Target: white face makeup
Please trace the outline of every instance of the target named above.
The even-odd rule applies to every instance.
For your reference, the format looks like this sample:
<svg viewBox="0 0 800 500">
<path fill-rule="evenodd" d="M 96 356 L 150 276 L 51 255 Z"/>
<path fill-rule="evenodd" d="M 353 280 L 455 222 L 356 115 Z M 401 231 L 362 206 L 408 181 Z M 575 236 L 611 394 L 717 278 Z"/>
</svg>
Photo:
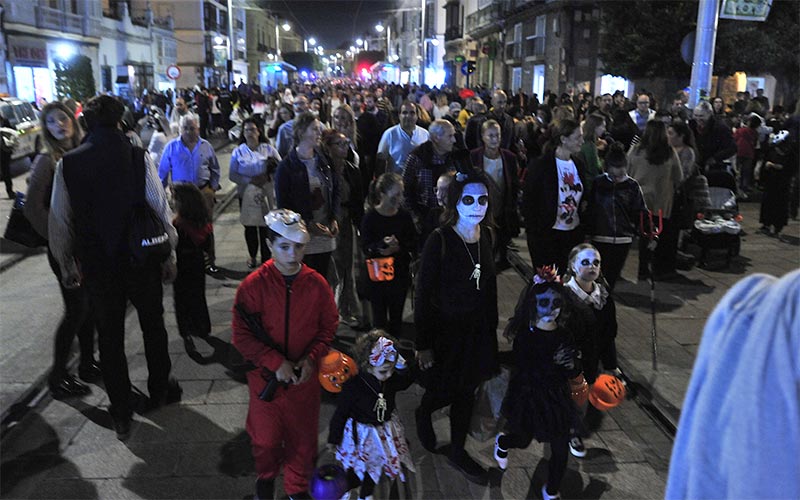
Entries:
<svg viewBox="0 0 800 500">
<path fill-rule="evenodd" d="M 538 327 L 544 324 L 554 324 L 560 314 L 563 301 L 562 295 L 552 289 L 548 289 L 536 295 L 535 294 L 536 308 L 536 323 Z"/>
<path fill-rule="evenodd" d="M 481 183 L 470 183 L 465 186 L 460 199 L 456 206 L 457 211 L 459 215 L 459 222 L 464 222 L 477 225 L 484 220 L 488 207 L 488 191 L 485 185 Z"/>
<path fill-rule="evenodd" d="M 587 282 L 591 282 L 596 280 L 599 278 L 601 267 L 601 257 L 599 253 L 592 249 L 585 249 L 579 252 L 572 263 L 572 269 L 575 275 L 580 279 Z"/>
<path fill-rule="evenodd" d="M 395 370 L 395 361 L 385 361 L 382 365 L 378 366 L 369 366 L 368 372 L 374 376 L 378 381 L 383 382 L 389 379 L 393 374 Z"/>
</svg>

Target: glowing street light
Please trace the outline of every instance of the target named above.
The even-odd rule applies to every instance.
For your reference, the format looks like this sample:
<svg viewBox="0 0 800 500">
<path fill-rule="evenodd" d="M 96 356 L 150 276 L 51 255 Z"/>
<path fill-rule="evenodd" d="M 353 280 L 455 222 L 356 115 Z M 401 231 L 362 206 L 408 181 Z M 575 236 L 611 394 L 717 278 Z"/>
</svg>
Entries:
<svg viewBox="0 0 800 500">
<path fill-rule="evenodd" d="M 384 30 L 384 26 L 380 23 L 379 23 L 375 26 L 375 30 L 380 33 L 382 33 Z"/>
<path fill-rule="evenodd" d="M 291 27 L 289 23 L 288 22 L 284 22 L 282 26 L 282 29 L 287 32 L 290 31 Z"/>
<path fill-rule="evenodd" d="M 317 43 L 315 38 L 313 37 L 312 37 L 308 39 L 308 42 L 310 46 L 315 46 L 316 44 Z"/>
<path fill-rule="evenodd" d="M 363 40 L 360 38 L 356 40 L 356 43 L 359 48 L 360 47 L 364 45 L 364 40 Z"/>
</svg>

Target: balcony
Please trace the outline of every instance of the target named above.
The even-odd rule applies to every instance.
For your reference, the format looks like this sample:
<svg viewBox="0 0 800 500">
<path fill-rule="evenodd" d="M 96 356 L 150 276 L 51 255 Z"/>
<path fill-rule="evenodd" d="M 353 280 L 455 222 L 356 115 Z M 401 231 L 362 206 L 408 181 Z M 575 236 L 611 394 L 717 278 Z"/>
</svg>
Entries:
<svg viewBox="0 0 800 500">
<path fill-rule="evenodd" d="M 75 14 L 63 12 L 59 10 L 43 6 L 37 6 L 37 11 L 36 24 L 39 29 L 48 29 L 81 35 L 84 35 L 84 27 L 83 16 Z"/>
<path fill-rule="evenodd" d="M 545 3 L 546 0 L 506 0 L 507 8 L 508 12 L 515 12 L 523 10 L 528 7 L 532 6 L 538 3 L 541 4 Z"/>
<path fill-rule="evenodd" d="M 452 26 L 447 28 L 444 33 L 444 38 L 445 42 L 446 42 L 463 38 L 463 31 L 462 26 Z"/>
<path fill-rule="evenodd" d="M 486 31 L 496 25 L 502 18 L 502 4 L 498 2 L 490 5 L 466 17 L 466 32 L 473 37 L 480 36 L 481 32 Z"/>
</svg>

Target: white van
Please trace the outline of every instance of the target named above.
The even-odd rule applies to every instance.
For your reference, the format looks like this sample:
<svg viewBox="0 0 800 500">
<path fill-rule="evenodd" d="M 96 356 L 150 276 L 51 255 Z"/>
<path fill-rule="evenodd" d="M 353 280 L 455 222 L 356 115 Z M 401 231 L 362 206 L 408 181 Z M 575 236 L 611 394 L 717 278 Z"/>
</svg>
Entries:
<svg viewBox="0 0 800 500">
<path fill-rule="evenodd" d="M 0 115 L 7 119 L 11 127 L 17 131 L 17 144 L 12 155 L 12 159 L 16 159 L 25 156 L 33 157 L 41 150 L 42 146 L 41 130 L 36 112 L 31 104 L 14 97 L 4 97 L 0 96 Z"/>
</svg>

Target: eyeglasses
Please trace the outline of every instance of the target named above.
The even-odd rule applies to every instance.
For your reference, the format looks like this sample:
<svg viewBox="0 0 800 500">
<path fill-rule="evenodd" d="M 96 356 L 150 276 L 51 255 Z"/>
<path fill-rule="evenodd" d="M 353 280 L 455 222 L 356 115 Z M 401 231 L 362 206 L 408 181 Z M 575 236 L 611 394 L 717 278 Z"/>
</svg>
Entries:
<svg viewBox="0 0 800 500">
<path fill-rule="evenodd" d="M 584 259 L 580 262 L 582 266 L 587 266 L 591 265 L 596 267 L 600 267 L 601 263 L 600 259 L 595 259 L 590 261 L 589 259 Z"/>
<path fill-rule="evenodd" d="M 461 203 L 466 206 L 470 206 L 475 203 L 475 198 L 471 195 L 466 195 L 461 198 Z M 488 204 L 488 195 L 480 195 L 477 199 L 479 205 L 484 206 Z"/>
<path fill-rule="evenodd" d="M 254 127 L 247 127 L 242 130 L 245 132 L 258 132 L 258 128 Z"/>
</svg>

